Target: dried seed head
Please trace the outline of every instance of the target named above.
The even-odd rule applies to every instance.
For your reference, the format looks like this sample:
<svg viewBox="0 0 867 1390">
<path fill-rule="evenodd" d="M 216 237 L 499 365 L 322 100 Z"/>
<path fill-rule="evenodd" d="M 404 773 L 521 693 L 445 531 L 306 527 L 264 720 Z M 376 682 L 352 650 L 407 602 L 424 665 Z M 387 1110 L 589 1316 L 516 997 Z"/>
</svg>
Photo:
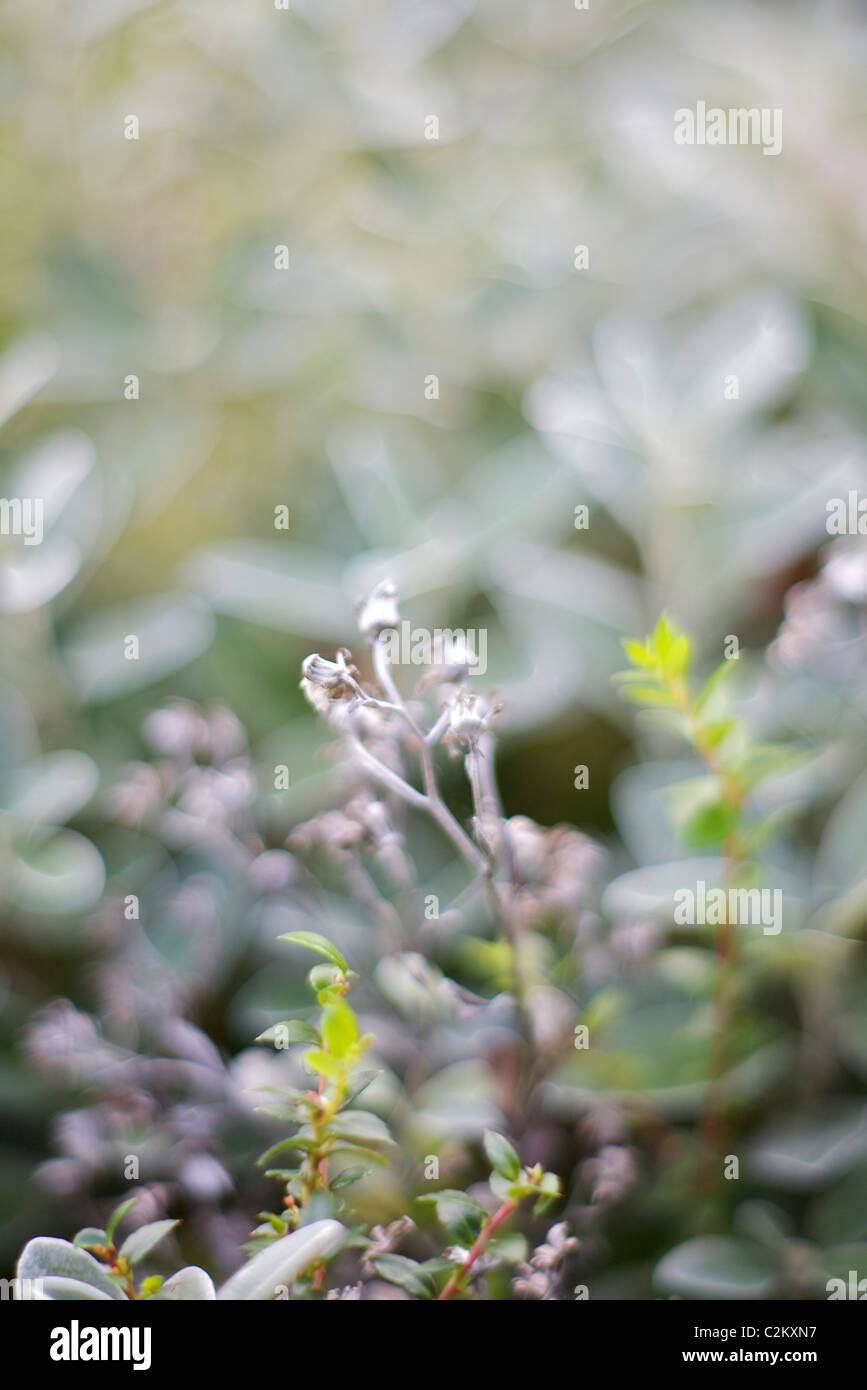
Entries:
<svg viewBox="0 0 867 1390">
<path fill-rule="evenodd" d="M 533 1271 L 527 1274 L 521 1273 L 513 1281 L 513 1288 L 516 1293 L 525 1297 L 543 1299 L 548 1292 L 549 1282 L 545 1274 L 539 1271 Z M 521 1266 L 522 1270 L 527 1267 Z"/>
<path fill-rule="evenodd" d="M 835 598 L 854 604 L 867 604 L 867 547 L 862 544 L 843 545 L 836 543 L 829 550 L 826 556 L 823 572 L 823 576 Z"/>
<path fill-rule="evenodd" d="M 169 787 L 157 768 L 147 763 L 128 763 L 122 768 L 119 782 L 106 793 L 105 802 L 108 814 L 122 825 L 135 827 L 158 813 L 162 808 Z"/>
<path fill-rule="evenodd" d="M 555 1269 L 565 1260 L 567 1256 L 578 1248 L 580 1241 L 568 1234 L 568 1225 L 561 1221 L 549 1229 L 545 1242 L 536 1248 L 529 1262 L 534 1269 L 547 1271 Z"/>
<path fill-rule="evenodd" d="M 508 836 L 518 875 L 522 881 L 529 882 L 538 880 L 542 877 L 548 846 L 548 837 L 546 831 L 527 816 L 513 816 L 506 823 Z"/>
<path fill-rule="evenodd" d="M 550 1228 L 545 1241 L 534 1250 L 528 1261 L 518 1266 L 512 1286 L 515 1292 L 525 1297 L 548 1300 L 556 1298 L 558 1285 L 562 1276 L 561 1266 L 570 1254 L 579 1248 L 579 1241 L 569 1234 L 569 1228 L 565 1222 L 560 1222 Z"/>
<path fill-rule="evenodd" d="M 437 651 L 437 661 L 418 683 L 418 690 L 422 691 L 436 685 L 446 685 L 465 682 L 479 665 L 479 658 L 463 633 L 449 634 L 449 639 L 439 644 Z"/>
<path fill-rule="evenodd" d="M 167 757 L 187 760 L 195 756 L 200 748 L 207 744 L 208 734 L 207 723 L 198 707 L 188 700 L 172 699 L 151 713 L 144 722 L 143 733 L 146 740 L 157 753 Z"/>
<path fill-rule="evenodd" d="M 362 633 L 368 640 L 373 641 L 385 630 L 397 627 L 400 621 L 397 603 L 397 588 L 389 578 L 377 585 L 359 608 L 359 626 Z"/>
<path fill-rule="evenodd" d="M 470 751 L 476 747 L 480 738 L 487 728 L 492 718 L 499 711 L 499 706 L 491 706 L 481 697 L 462 687 L 458 689 L 448 706 L 449 712 L 449 727 L 446 738 L 463 751 Z"/>
<path fill-rule="evenodd" d="M 634 1186 L 638 1177 L 635 1151 L 629 1147 L 621 1145 L 605 1145 L 595 1157 L 584 1162 L 581 1166 L 581 1176 L 592 1183 L 591 1200 L 594 1205 L 604 1207 L 611 1206 L 622 1200 Z"/>
<path fill-rule="evenodd" d="M 409 1217 L 404 1216 L 394 1221 L 387 1226 L 375 1225 L 371 1230 L 371 1243 L 365 1251 L 362 1266 L 362 1274 L 366 1277 L 372 1277 L 375 1271 L 371 1262 L 375 1257 L 392 1252 L 404 1238 L 415 1229 L 415 1222 Z"/>
<path fill-rule="evenodd" d="M 342 649 L 337 652 L 335 661 L 331 661 L 314 652 L 302 662 L 302 678 L 300 686 L 307 699 L 320 713 L 327 713 L 332 701 L 348 698 L 354 698 L 360 693 L 357 681 L 358 673 L 355 667 L 347 664 L 348 652 Z"/>
</svg>

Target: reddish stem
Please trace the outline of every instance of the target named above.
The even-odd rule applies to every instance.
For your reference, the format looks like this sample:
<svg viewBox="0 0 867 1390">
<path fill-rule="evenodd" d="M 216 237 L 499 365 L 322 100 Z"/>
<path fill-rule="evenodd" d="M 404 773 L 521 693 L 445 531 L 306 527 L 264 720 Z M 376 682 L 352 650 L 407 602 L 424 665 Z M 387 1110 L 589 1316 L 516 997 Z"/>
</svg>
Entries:
<svg viewBox="0 0 867 1390">
<path fill-rule="evenodd" d="M 466 1276 L 481 1254 L 493 1233 L 501 1223 L 509 1217 L 516 1208 L 517 1203 L 511 1199 L 506 1199 L 483 1227 L 472 1246 L 466 1261 L 451 1277 L 440 1293 L 437 1301 L 449 1300 L 460 1288 Z"/>
</svg>

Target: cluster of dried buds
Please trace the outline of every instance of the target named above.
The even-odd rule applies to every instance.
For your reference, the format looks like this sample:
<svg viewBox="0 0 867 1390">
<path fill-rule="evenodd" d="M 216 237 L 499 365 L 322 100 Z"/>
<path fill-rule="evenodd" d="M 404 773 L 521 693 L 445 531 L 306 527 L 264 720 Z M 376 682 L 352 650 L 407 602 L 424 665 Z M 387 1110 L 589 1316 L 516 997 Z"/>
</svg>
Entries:
<svg viewBox="0 0 867 1390">
<path fill-rule="evenodd" d="M 518 1267 L 512 1285 L 515 1293 L 527 1298 L 544 1301 L 556 1300 L 563 1272 L 563 1267 L 569 1255 L 578 1249 L 579 1243 L 575 1237 L 570 1236 L 565 1222 L 560 1222 L 550 1228 L 544 1242 L 537 1247 L 527 1261 Z"/>
</svg>

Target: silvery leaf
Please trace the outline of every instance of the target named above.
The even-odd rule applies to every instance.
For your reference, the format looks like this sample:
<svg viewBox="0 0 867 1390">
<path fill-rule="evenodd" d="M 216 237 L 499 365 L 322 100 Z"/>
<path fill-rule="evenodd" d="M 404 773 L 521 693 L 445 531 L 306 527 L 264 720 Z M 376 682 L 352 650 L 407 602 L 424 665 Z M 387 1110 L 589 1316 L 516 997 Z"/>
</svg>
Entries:
<svg viewBox="0 0 867 1390">
<path fill-rule="evenodd" d="M 189 1266 L 181 1269 L 165 1281 L 160 1290 L 159 1297 L 180 1301 L 210 1301 L 216 1298 L 215 1287 L 209 1275 L 199 1267 Z"/>
<path fill-rule="evenodd" d="M 72 1300 L 113 1301 L 111 1296 L 95 1286 L 78 1279 L 55 1276 L 48 1276 L 42 1280 L 39 1286 L 42 1296 L 54 1300 Z"/>
<path fill-rule="evenodd" d="M 51 1276 L 81 1281 L 103 1292 L 112 1299 L 121 1300 L 123 1295 L 104 1269 L 90 1254 L 61 1239 L 46 1237 L 37 1237 L 27 1243 L 18 1260 L 16 1275 L 19 1280 L 44 1279 Z"/>
<path fill-rule="evenodd" d="M 313 1223 L 277 1240 L 256 1254 L 221 1287 L 217 1295 L 218 1299 L 241 1300 L 272 1300 L 281 1286 L 288 1286 L 311 1264 L 334 1250 L 344 1235 L 346 1229 L 336 1220 L 328 1219 Z"/>
</svg>

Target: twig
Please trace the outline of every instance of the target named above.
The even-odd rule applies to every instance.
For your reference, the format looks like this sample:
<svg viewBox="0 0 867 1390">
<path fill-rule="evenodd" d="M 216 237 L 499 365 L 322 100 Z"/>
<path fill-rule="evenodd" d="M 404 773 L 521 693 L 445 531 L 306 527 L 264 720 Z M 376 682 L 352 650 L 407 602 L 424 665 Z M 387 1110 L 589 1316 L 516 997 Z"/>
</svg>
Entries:
<svg viewBox="0 0 867 1390">
<path fill-rule="evenodd" d="M 446 1301 L 461 1289 L 470 1270 L 483 1252 L 486 1245 L 499 1225 L 509 1217 L 516 1208 L 517 1203 L 508 1197 L 483 1226 L 469 1252 L 467 1259 L 452 1275 L 438 1296 L 438 1301 Z"/>
</svg>

